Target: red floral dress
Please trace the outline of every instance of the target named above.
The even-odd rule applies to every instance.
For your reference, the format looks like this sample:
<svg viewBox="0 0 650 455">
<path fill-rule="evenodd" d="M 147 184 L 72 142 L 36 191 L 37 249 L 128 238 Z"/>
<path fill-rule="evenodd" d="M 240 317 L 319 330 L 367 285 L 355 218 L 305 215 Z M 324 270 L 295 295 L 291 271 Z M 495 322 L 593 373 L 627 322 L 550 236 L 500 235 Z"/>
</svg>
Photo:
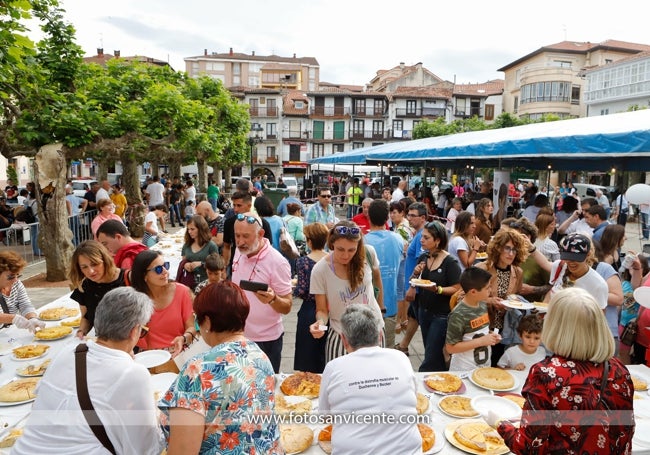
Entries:
<svg viewBox="0 0 650 455">
<path fill-rule="evenodd" d="M 609 359 L 610 366 L 607 385 L 601 401 L 601 383 L 603 375 L 603 364 L 571 360 L 557 356 L 552 356 L 532 366 L 521 394 L 526 398 L 520 429 L 506 421 L 501 422 L 498 429 L 511 451 L 516 454 L 630 454 L 632 450 L 632 440 L 635 426 L 633 412 L 633 386 L 629 372 L 617 358 Z"/>
</svg>

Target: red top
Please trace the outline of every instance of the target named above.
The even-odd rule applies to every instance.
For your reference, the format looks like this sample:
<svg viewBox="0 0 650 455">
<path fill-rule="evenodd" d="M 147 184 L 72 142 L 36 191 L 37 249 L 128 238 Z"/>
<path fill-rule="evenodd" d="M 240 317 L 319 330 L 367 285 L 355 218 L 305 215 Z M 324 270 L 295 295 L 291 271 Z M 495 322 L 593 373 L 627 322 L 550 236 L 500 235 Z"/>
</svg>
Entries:
<svg viewBox="0 0 650 455">
<path fill-rule="evenodd" d="M 128 244 L 124 246 L 118 250 L 114 257 L 114 261 L 117 267 L 121 268 L 125 270 L 130 270 L 136 255 L 142 251 L 148 249 L 147 246 L 139 242 L 134 242 Z"/>
<path fill-rule="evenodd" d="M 148 324 L 149 329 L 149 333 L 137 343 L 137 346 L 145 350 L 166 348 L 170 347 L 174 338 L 183 335 L 186 330 L 185 322 L 192 317 L 193 312 L 192 299 L 189 288 L 182 284 L 178 283 L 173 283 L 175 286 L 175 292 L 171 304 L 161 310 L 155 309 Z"/>
<path fill-rule="evenodd" d="M 607 386 L 601 400 L 610 409 L 606 412 L 599 401 L 604 368 L 602 364 L 595 364 L 591 362 L 573 361 L 557 356 L 551 356 L 532 366 L 521 394 L 526 398 L 520 428 L 507 421 L 500 422 L 498 429 L 511 451 L 516 454 L 542 453 L 585 454 L 631 454 L 634 430 L 633 401 L 634 390 L 629 372 L 617 358 L 609 359 L 610 367 Z"/>
</svg>

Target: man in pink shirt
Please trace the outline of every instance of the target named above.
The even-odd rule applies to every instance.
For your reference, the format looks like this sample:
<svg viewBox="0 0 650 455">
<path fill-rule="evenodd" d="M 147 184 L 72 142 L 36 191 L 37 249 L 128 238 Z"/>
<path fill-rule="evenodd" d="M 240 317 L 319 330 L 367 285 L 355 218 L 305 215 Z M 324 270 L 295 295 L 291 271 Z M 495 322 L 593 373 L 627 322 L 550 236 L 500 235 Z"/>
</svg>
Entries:
<svg viewBox="0 0 650 455">
<path fill-rule="evenodd" d="M 256 342 L 269 358 L 275 372 L 279 374 L 284 331 L 281 314 L 289 314 L 292 304 L 291 271 L 289 262 L 282 254 L 273 248 L 268 239 L 264 238 L 264 232 L 260 218 L 251 212 L 241 214 L 237 214 L 234 225 L 236 249 L 232 266 L 232 282 L 239 285 L 242 280 L 261 282 L 268 285 L 268 291 L 244 291 L 250 303 L 250 312 L 246 321 L 244 335 L 249 339 Z"/>
</svg>

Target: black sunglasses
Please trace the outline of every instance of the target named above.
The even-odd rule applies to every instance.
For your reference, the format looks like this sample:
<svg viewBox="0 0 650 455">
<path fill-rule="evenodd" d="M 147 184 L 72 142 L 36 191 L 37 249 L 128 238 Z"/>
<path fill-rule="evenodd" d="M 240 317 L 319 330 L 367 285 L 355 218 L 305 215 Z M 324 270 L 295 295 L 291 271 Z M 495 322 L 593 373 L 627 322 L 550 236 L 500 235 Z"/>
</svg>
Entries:
<svg viewBox="0 0 650 455">
<path fill-rule="evenodd" d="M 255 224 L 257 221 L 261 227 L 261 223 L 256 217 L 252 216 L 246 216 L 243 214 L 237 214 L 237 221 L 244 221 L 244 220 L 249 224 Z"/>
<path fill-rule="evenodd" d="M 163 273 L 163 270 L 169 270 L 170 266 L 170 263 L 166 261 L 163 265 L 159 265 L 146 270 L 147 272 L 152 271 L 159 275 Z"/>
<path fill-rule="evenodd" d="M 330 194 L 321 194 L 320 197 L 326 198 L 330 198 L 333 196 Z"/>
</svg>

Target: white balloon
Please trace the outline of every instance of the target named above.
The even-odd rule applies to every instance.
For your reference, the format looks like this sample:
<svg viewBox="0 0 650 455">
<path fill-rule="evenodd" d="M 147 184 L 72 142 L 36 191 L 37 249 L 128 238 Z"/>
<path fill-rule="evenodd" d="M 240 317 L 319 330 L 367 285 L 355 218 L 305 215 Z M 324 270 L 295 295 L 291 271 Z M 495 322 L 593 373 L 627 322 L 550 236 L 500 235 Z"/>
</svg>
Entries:
<svg viewBox="0 0 650 455">
<path fill-rule="evenodd" d="M 628 202 L 634 204 L 646 204 L 650 203 L 650 185 L 644 184 L 635 184 L 628 188 L 625 194 L 625 196 Z"/>
<path fill-rule="evenodd" d="M 642 307 L 650 308 L 650 287 L 645 286 L 641 286 L 634 290 L 634 298 Z"/>
</svg>

